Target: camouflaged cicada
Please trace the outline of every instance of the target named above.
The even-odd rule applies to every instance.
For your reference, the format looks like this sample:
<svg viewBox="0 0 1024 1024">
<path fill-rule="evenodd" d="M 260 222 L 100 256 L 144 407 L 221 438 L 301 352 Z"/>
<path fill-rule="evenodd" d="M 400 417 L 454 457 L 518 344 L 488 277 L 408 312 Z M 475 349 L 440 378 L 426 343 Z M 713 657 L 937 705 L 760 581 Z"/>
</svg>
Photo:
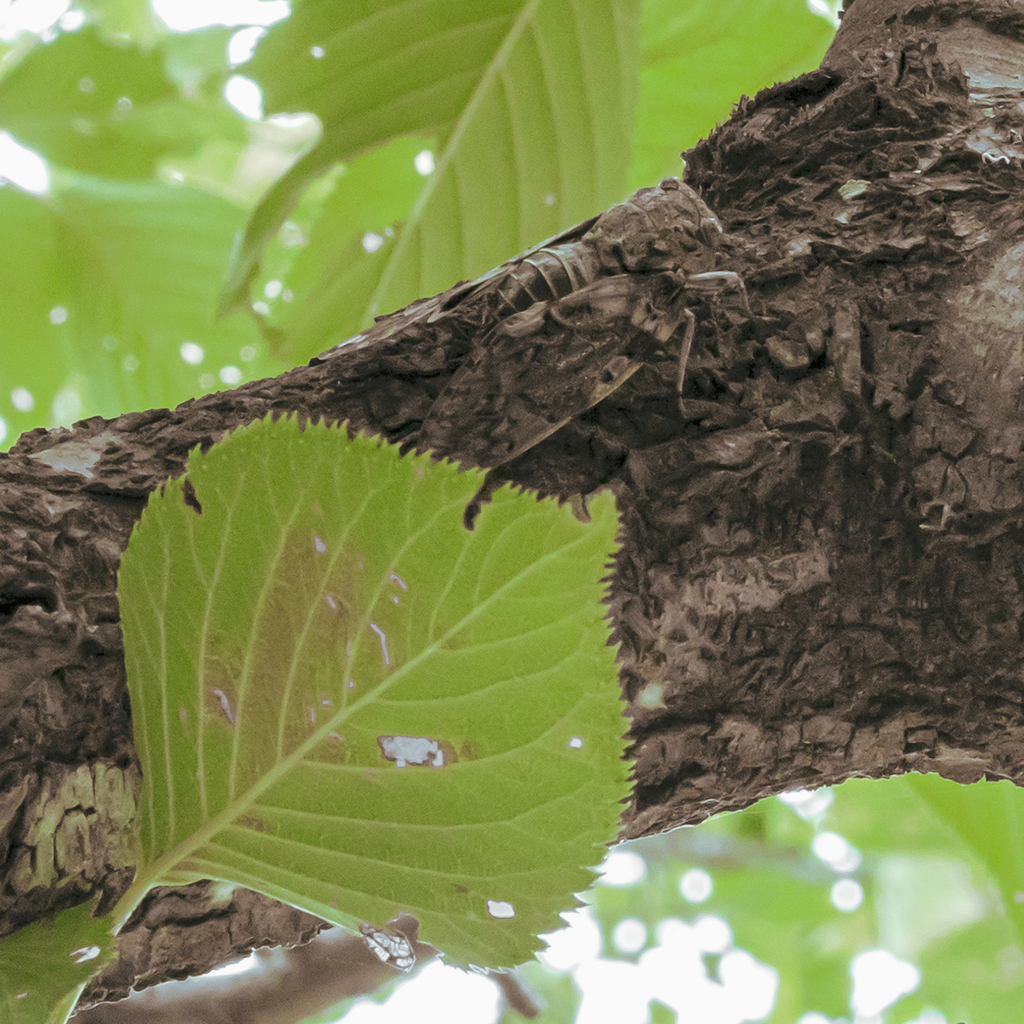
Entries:
<svg viewBox="0 0 1024 1024">
<path fill-rule="evenodd" d="M 672 270 L 696 277 L 707 271 L 709 251 L 713 250 L 722 234 L 721 224 L 704 202 L 678 178 L 666 178 L 656 187 L 642 188 L 627 201 L 546 240 L 473 281 L 460 283 L 439 297 L 439 308 L 428 317 L 432 322 L 464 301 L 491 297 L 496 316 L 520 312 L 535 303 L 560 298 L 603 277 L 626 273 L 638 274 Z M 719 276 L 738 282 L 735 274 Z"/>
<path fill-rule="evenodd" d="M 682 325 L 675 384 L 681 411 L 686 366 L 695 331 L 695 317 L 686 305 L 687 294 L 715 295 L 727 290 L 737 291 L 748 315 L 745 290 L 735 272 L 700 270 L 713 264 L 712 249 L 723 232 L 720 223 L 703 201 L 679 179 L 671 178 L 598 216 L 547 241 L 472 282 L 457 286 L 442 296 L 431 320 L 469 300 L 487 301 L 498 320 L 479 342 L 436 400 L 420 430 L 416 445 L 491 469 L 510 462 L 618 389 L 644 364 L 666 357 L 666 346 Z"/>
<path fill-rule="evenodd" d="M 522 455 L 612 393 L 645 364 L 666 358 L 680 328 L 675 387 L 681 411 L 686 366 L 695 331 L 695 318 L 686 303 L 687 295 L 736 291 L 749 316 L 744 287 L 736 273 L 714 270 L 714 248 L 723 231 L 717 218 L 695 192 L 677 178 L 667 178 L 656 187 L 639 189 L 630 199 L 547 240 L 471 282 L 462 282 L 440 295 L 410 305 L 321 357 L 391 339 L 395 333 L 424 325 L 442 326 L 451 317 L 468 326 L 474 341 L 468 355 L 435 400 L 415 437 L 415 448 L 494 470 Z"/>
</svg>

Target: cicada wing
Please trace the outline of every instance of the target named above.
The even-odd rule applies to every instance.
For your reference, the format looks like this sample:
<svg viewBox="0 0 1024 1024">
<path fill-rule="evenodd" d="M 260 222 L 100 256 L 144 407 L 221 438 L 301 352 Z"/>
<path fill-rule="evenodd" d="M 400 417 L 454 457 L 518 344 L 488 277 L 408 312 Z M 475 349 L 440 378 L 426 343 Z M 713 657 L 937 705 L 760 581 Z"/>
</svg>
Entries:
<svg viewBox="0 0 1024 1024">
<path fill-rule="evenodd" d="M 614 392 L 654 355 L 660 352 L 685 316 L 685 300 L 679 276 L 667 273 L 654 275 L 617 275 L 599 280 L 558 300 L 537 304 L 502 321 L 481 340 L 438 397 L 418 434 L 417 447 L 479 466 L 495 467 L 515 459 Z"/>
</svg>

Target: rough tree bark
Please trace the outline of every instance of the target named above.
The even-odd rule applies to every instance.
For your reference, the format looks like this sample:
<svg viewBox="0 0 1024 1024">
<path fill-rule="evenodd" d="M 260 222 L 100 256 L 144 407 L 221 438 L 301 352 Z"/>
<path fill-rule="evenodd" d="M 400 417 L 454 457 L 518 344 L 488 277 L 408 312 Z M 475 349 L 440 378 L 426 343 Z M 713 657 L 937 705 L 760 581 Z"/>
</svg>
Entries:
<svg viewBox="0 0 1024 1024">
<path fill-rule="evenodd" d="M 636 767 L 633 799 L 622 819 L 622 839 L 651 834 L 790 789 L 920 770 L 959 780 L 1024 778 L 1022 479 L 1024 185 L 1024 0 L 855 0 L 820 69 L 741 101 L 731 120 L 686 155 L 688 179 L 730 231 L 717 263 L 745 279 L 754 315 L 748 319 L 722 304 L 696 307 L 700 323 L 687 374 L 685 419 L 679 415 L 668 368 L 646 367 L 600 404 L 506 467 L 515 483 L 562 496 L 606 486 L 615 490 L 625 527 L 611 598 Z M 403 327 L 399 311 L 388 343 L 332 355 L 286 374 L 166 409 L 26 433 L 0 462 L 0 874 L 0 934 L 102 891 L 113 901 L 131 875 L 132 796 L 138 785 L 115 590 L 118 559 L 150 491 L 182 469 L 189 450 L 269 412 L 340 421 L 407 442 L 469 349 L 471 336 L 442 322 Z M 91 987 L 87 1000 L 113 999 L 162 979 L 205 971 L 257 944 L 304 942 L 321 927 L 315 919 L 257 896 L 202 885 L 152 893 L 128 927 L 119 960 Z"/>
</svg>

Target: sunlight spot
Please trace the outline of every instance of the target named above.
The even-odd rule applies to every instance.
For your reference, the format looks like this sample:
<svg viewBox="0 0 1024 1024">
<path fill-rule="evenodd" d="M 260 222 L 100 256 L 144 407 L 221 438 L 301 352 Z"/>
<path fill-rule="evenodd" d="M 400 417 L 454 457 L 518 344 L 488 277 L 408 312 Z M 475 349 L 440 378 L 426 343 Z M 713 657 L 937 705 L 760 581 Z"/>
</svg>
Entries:
<svg viewBox="0 0 1024 1024">
<path fill-rule="evenodd" d="M 101 950 L 98 946 L 94 945 L 78 948 L 70 954 L 76 964 L 80 964 L 96 958 L 100 954 Z"/>
<path fill-rule="evenodd" d="M 414 157 L 414 165 L 417 172 L 421 175 L 426 176 L 433 172 L 435 168 L 434 157 L 433 153 L 428 150 L 423 150 Z"/>
<path fill-rule="evenodd" d="M 599 869 L 601 876 L 600 881 L 605 884 L 615 886 L 628 886 L 633 885 L 642 880 L 646 873 L 646 862 L 642 856 L 632 850 L 613 850 L 608 855 Z"/>
<path fill-rule="evenodd" d="M 0 417 L 0 442 L 3 442 L 7 436 L 8 428 L 6 421 Z"/>
<path fill-rule="evenodd" d="M 325 599 L 328 605 L 332 610 L 337 611 L 337 603 L 335 599 L 332 595 L 328 594 Z"/>
<path fill-rule="evenodd" d="M 114 351 L 117 347 L 118 341 L 116 336 L 112 334 L 106 334 L 102 340 L 101 344 L 104 350 L 110 352 Z"/>
<path fill-rule="evenodd" d="M 322 554 L 326 552 L 327 548 L 326 544 L 318 535 L 314 534 L 313 539 L 314 547 L 317 553 Z"/>
<path fill-rule="evenodd" d="M 248 972 L 259 967 L 261 963 L 260 959 L 254 951 L 246 957 L 233 963 L 220 967 L 208 972 L 204 977 L 209 978 L 213 977 L 222 978 L 234 976 Z"/>
<path fill-rule="evenodd" d="M 68 314 L 65 307 L 58 306 L 51 309 L 49 316 L 51 324 L 56 325 L 63 324 L 68 319 Z"/>
<path fill-rule="evenodd" d="M 239 383 L 242 379 L 242 373 L 240 369 L 232 365 L 228 365 L 221 368 L 219 372 L 219 377 L 222 382 L 226 384 L 233 385 Z"/>
<path fill-rule="evenodd" d="M 380 235 L 374 232 L 366 232 L 363 237 L 362 242 L 364 250 L 368 253 L 373 253 L 380 249 L 384 242 L 384 238 Z"/>
<path fill-rule="evenodd" d="M 737 1019 L 751 1021 L 764 1019 L 769 1015 L 774 1004 L 778 987 L 778 972 L 758 960 L 745 950 L 731 949 L 723 954 L 718 969 L 718 975 L 724 989 L 731 994 L 731 1007 Z"/>
<path fill-rule="evenodd" d="M 621 952 L 629 954 L 636 953 L 646 945 L 647 937 L 647 929 L 643 922 L 636 918 L 626 918 L 618 922 L 613 931 L 612 940 L 617 949 Z"/>
<path fill-rule="evenodd" d="M 412 985 L 396 985 L 386 998 L 377 993 L 359 998 L 343 1018 L 345 1024 L 387 1024 L 398 1021 L 408 1024 L 435 1024 L 451 1021 L 461 1024 L 486 1024 L 517 1015 L 505 1011 L 501 992 L 493 978 L 468 972 L 435 959 L 421 967 Z"/>
<path fill-rule="evenodd" d="M 694 937 L 700 949 L 707 953 L 722 953 L 732 945 L 733 938 L 731 930 L 728 925 L 722 918 L 712 915 L 703 915 L 694 922 Z"/>
<path fill-rule="evenodd" d="M 324 49 L 318 45 L 314 45 L 310 51 L 312 56 L 316 59 L 320 59 L 324 57 L 325 53 Z"/>
<path fill-rule="evenodd" d="M 812 842 L 812 850 L 817 857 L 837 872 L 846 873 L 854 871 L 859 867 L 861 860 L 859 852 L 849 844 L 845 838 L 835 832 L 825 831 L 815 836 Z"/>
<path fill-rule="evenodd" d="M 691 903 L 702 903 L 710 897 L 713 891 L 713 884 L 710 874 L 703 869 L 695 868 L 687 871 L 680 880 L 680 892 L 684 899 Z"/>
<path fill-rule="evenodd" d="M 899 959 L 887 950 L 879 949 L 859 954 L 852 959 L 849 970 L 853 981 L 853 991 L 850 999 L 851 1007 L 858 1016 L 868 1018 L 880 1015 L 883 1010 L 916 989 L 920 983 L 921 975 L 917 967 L 905 961 Z"/>
<path fill-rule="evenodd" d="M 82 397 L 76 388 L 66 387 L 57 392 L 51 405 L 51 419 L 58 424 L 70 424 L 80 418 L 83 406 Z"/>
<path fill-rule="evenodd" d="M 133 106 L 132 100 L 128 96 L 123 96 L 118 98 L 115 104 L 115 114 L 119 116 L 125 116 L 132 110 Z"/>
<path fill-rule="evenodd" d="M 266 282 L 263 289 L 264 295 L 268 298 L 273 299 L 277 297 L 281 294 L 283 288 L 282 281 L 275 279 Z"/>
<path fill-rule="evenodd" d="M 179 709 L 179 719 L 183 722 L 187 721 L 188 714 L 187 710 L 183 707 Z"/>
<path fill-rule="evenodd" d="M 69 0 L 23 0 L 13 4 L 4 4 L 2 18 L 0 22 L 0 39 L 11 42 L 22 32 L 30 32 L 36 34 L 43 34 L 50 30 L 65 14 L 69 6 Z"/>
<path fill-rule="evenodd" d="M 820 815 L 832 802 L 832 794 L 826 787 L 813 791 L 802 789 L 779 794 L 778 799 L 791 808 L 804 820 L 811 820 Z"/>
<path fill-rule="evenodd" d="M 602 934 L 591 907 L 587 906 L 571 911 L 563 912 L 560 916 L 565 926 L 541 936 L 548 944 L 547 948 L 537 954 L 537 959 L 552 970 L 561 971 L 573 970 L 583 963 L 599 957 L 602 949 Z"/>
<path fill-rule="evenodd" d="M 251 362 L 257 357 L 257 351 L 255 346 L 243 346 L 238 353 L 242 362 Z"/>
<path fill-rule="evenodd" d="M 204 373 L 199 378 L 199 387 L 205 391 L 208 391 L 212 389 L 216 383 L 216 379 L 212 374 Z"/>
<path fill-rule="evenodd" d="M 258 300 L 252 303 L 252 309 L 257 313 L 263 316 L 269 315 L 269 305 L 262 300 Z"/>
<path fill-rule="evenodd" d="M 26 389 L 22 387 L 15 387 L 11 393 L 11 402 L 18 411 L 25 412 L 31 412 L 35 405 L 35 400 L 31 393 Z"/>
<path fill-rule="evenodd" d="M 268 26 L 287 17 L 290 12 L 290 4 L 285 0 L 206 0 L 202 3 L 183 3 L 179 0 L 153 0 L 152 9 L 172 31 L 188 32 L 214 25 L 230 26 L 239 25 L 259 25 Z"/>
<path fill-rule="evenodd" d="M 849 878 L 844 878 L 837 881 L 832 887 L 830 894 L 831 901 L 836 908 L 843 912 L 850 912 L 857 909 L 863 901 L 863 890 L 861 886 L 856 880 Z"/>
<path fill-rule="evenodd" d="M 232 65 L 238 65 L 246 62 L 252 57 L 257 43 L 265 34 L 265 27 L 254 25 L 241 29 L 232 35 L 229 41 L 227 49 L 228 62 Z"/>
<path fill-rule="evenodd" d="M 187 363 L 193 365 L 197 365 L 203 361 L 205 354 L 204 349 L 199 345 L 191 341 L 185 341 L 180 347 L 180 354 L 182 359 Z"/>
<path fill-rule="evenodd" d="M 132 373 L 138 370 L 140 364 L 138 358 L 134 355 L 130 354 L 125 356 L 122 365 L 124 370 L 129 373 Z"/>
<path fill-rule="evenodd" d="M 49 175 L 46 162 L 35 152 L 21 145 L 8 132 L 0 132 L 0 180 L 6 179 L 26 191 L 37 194 L 45 192 L 49 186 Z"/>
<path fill-rule="evenodd" d="M 544 200 L 545 204 L 550 206 L 554 204 L 556 200 L 555 195 L 551 194 L 546 195 Z"/>
<path fill-rule="evenodd" d="M 583 739 L 578 736 L 574 736 L 569 739 L 568 745 L 570 749 L 582 749 L 583 745 Z"/>
<path fill-rule="evenodd" d="M 229 78 L 224 88 L 224 96 L 227 102 L 246 118 L 250 120 L 262 120 L 262 92 L 257 84 L 252 80 L 243 76 L 236 75 Z"/>
<path fill-rule="evenodd" d="M 511 919 L 515 917 L 515 911 L 513 905 L 507 901 L 495 900 L 487 900 L 487 909 L 490 915 L 497 919 Z"/>
</svg>

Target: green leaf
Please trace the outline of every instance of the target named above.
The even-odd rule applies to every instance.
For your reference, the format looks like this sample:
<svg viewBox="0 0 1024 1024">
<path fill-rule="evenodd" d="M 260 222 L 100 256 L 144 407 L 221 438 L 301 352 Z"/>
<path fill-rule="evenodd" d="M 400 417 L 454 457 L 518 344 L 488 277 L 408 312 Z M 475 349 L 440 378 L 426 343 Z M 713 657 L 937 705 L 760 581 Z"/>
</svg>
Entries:
<svg viewBox="0 0 1024 1024">
<path fill-rule="evenodd" d="M 70 1014 L 89 979 L 115 955 L 116 948 L 109 918 L 94 919 L 90 915 L 91 904 L 83 905 L 61 912 L 53 919 L 34 923 L 0 940 L 0 1024 L 62 1024 Z"/>
<path fill-rule="evenodd" d="M 679 154 L 727 119 L 741 93 L 753 95 L 761 88 L 817 68 L 836 31 L 825 18 L 811 12 L 805 0 L 644 0 L 639 98 L 636 115 L 636 138 L 629 178 L 632 188 L 651 184 L 667 174 L 679 174 Z"/>
<path fill-rule="evenodd" d="M 1024 793 L 1010 781 L 980 782 L 967 786 L 933 775 L 915 775 L 907 776 L 911 786 L 945 824 L 949 826 L 988 870 L 1001 891 L 1005 913 L 1015 928 L 1018 944 L 1024 949 Z"/>
<path fill-rule="evenodd" d="M 0 289 L 4 296 L 4 314 L 0 321 L 0 347 L 4 352 L 4 390 L 0 394 L 0 414 L 13 435 L 39 425 L 65 424 L 87 415 L 115 416 L 129 409 L 171 406 L 221 385 L 226 366 L 239 372 L 224 379 L 235 382 L 279 373 L 284 367 L 260 354 L 266 350 L 253 324 L 240 317 L 227 324 L 214 323 L 215 298 L 235 232 L 241 227 L 242 211 L 224 200 L 184 186 L 75 176 L 61 178 L 50 195 L 35 197 L 10 188 L 0 190 L 0 216 L 6 244 L 0 248 Z M 186 342 L 203 352 L 199 364 L 186 362 L 181 353 Z M 24 389 L 30 397 L 16 408 L 11 400 L 14 389 Z"/>
<path fill-rule="evenodd" d="M 402 0 L 362 0 L 343 4 L 295 3 L 291 18 L 267 32 L 251 61 L 238 70 L 261 84 L 266 111 L 311 111 L 324 124 L 324 138 L 275 185 L 251 219 L 225 294 L 225 308 L 242 303 L 266 245 L 307 185 L 334 164 L 408 135 L 435 139 L 434 172 L 424 179 L 384 260 L 350 246 L 351 233 L 336 234 L 337 251 L 330 263 L 339 274 L 361 274 L 360 261 L 371 265 L 372 285 L 354 315 L 325 301 L 321 314 L 327 324 L 353 317 L 363 327 L 375 313 L 389 311 L 450 286 L 456 279 L 474 277 L 542 239 L 623 199 L 639 67 L 639 0 L 595 0 L 583 6 L 556 0 L 428 0 L 411 10 Z M 366 222 L 361 229 L 380 232 L 387 225 Z"/>
<path fill-rule="evenodd" d="M 498 967 L 526 960 L 594 873 L 588 869 L 617 831 L 618 803 L 628 795 L 622 710 L 603 597 L 617 520 L 611 495 L 592 504 L 593 524 L 579 524 L 566 509 L 503 488 L 470 533 L 462 526 L 462 511 L 483 477 L 361 437 L 349 442 L 341 429 L 264 420 L 241 429 L 203 455 L 192 452 L 186 474 L 152 498 L 121 562 L 119 592 L 136 741 L 144 776 L 138 886 L 212 878 L 241 883 L 345 926 L 380 925 L 403 910 L 420 919 L 420 935 L 458 962 Z"/>
<path fill-rule="evenodd" d="M 174 100 L 177 92 L 165 77 L 160 54 L 103 42 L 93 28 L 86 27 L 75 33 L 59 35 L 54 41 L 35 50 L 0 82 L 0 126 L 14 134 L 22 144 L 39 150 L 50 160 L 83 172 L 121 177 L 148 177 L 156 160 L 169 149 L 168 140 L 140 121 L 140 112 L 149 104 Z"/>
</svg>

